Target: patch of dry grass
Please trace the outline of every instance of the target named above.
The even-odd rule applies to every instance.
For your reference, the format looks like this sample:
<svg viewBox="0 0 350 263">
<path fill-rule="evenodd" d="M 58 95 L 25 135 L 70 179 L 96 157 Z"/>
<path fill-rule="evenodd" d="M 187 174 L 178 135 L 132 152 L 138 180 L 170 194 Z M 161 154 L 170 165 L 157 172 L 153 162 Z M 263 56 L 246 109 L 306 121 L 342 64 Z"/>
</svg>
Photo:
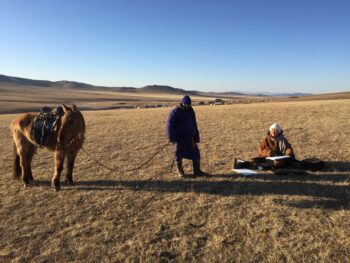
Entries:
<svg viewBox="0 0 350 263">
<path fill-rule="evenodd" d="M 350 184 L 349 100 L 237 105 L 195 108 L 202 140 L 200 144 L 203 168 L 210 176 L 198 179 L 179 179 L 170 170 L 172 151 L 171 146 L 155 158 L 151 165 L 134 173 L 126 172 L 143 162 L 166 142 L 165 123 L 170 109 L 123 110 L 84 112 L 87 125 L 87 137 L 84 147 L 97 158 L 110 166 L 118 168 L 120 172 L 110 172 L 90 161 L 83 151 L 79 153 L 74 172 L 75 186 L 63 186 L 61 192 L 55 193 L 50 188 L 50 181 L 53 171 L 53 157 L 46 150 L 39 149 L 33 164 L 33 174 L 36 181 L 33 187 L 24 189 L 21 182 L 11 180 L 12 144 L 9 123 L 17 115 L 0 115 L 1 174 L 0 191 L 0 261 L 28 262 L 101 261 L 145 261 L 150 262 L 185 261 L 230 262 L 234 261 L 275 262 L 344 262 L 350 258 L 349 216 Z M 231 173 L 232 157 L 249 158 L 256 155 L 258 141 L 264 138 L 268 125 L 276 121 L 280 122 L 299 159 L 315 156 L 327 161 L 327 168 L 324 172 L 311 173 L 306 176 L 278 176 L 269 174 L 248 178 L 235 176 Z M 185 170 L 191 173 L 191 162 L 185 162 Z"/>
</svg>

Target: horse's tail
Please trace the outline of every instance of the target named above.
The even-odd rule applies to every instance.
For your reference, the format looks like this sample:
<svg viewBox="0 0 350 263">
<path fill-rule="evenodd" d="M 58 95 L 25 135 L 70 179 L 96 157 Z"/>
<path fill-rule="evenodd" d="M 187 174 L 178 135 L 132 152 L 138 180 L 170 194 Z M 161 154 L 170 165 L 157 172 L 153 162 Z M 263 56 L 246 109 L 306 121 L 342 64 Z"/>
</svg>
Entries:
<svg viewBox="0 0 350 263">
<path fill-rule="evenodd" d="M 13 173 L 13 177 L 16 179 L 20 178 L 21 174 L 20 157 L 17 152 L 17 149 L 15 143 L 14 146 L 14 158 Z"/>
</svg>

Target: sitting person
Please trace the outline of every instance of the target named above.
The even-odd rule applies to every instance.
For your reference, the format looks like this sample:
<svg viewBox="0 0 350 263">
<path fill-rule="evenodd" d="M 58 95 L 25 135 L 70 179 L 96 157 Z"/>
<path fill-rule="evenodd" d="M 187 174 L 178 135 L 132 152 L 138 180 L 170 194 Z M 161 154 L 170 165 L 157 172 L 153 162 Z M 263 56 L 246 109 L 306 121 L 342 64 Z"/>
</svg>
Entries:
<svg viewBox="0 0 350 263">
<path fill-rule="evenodd" d="M 280 167 L 285 165 L 287 160 L 291 161 L 294 160 L 294 153 L 293 149 L 287 139 L 284 137 L 282 127 L 277 123 L 273 123 L 270 127 L 266 137 L 259 145 L 258 156 L 261 157 L 284 156 L 284 155 L 292 157 L 285 160 L 274 161 L 274 167 Z"/>
</svg>

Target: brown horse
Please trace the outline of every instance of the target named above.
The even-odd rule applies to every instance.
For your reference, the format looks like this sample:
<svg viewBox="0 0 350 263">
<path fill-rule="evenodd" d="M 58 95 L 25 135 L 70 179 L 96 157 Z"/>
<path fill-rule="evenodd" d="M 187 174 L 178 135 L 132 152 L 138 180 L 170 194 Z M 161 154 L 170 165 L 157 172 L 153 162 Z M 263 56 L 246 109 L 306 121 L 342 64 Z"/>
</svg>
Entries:
<svg viewBox="0 0 350 263">
<path fill-rule="evenodd" d="M 73 104 L 72 108 L 62 105 L 64 115 L 58 119 L 57 128 L 49 138 L 44 147 L 54 152 L 55 162 L 55 168 L 54 175 L 52 179 L 52 186 L 56 191 L 60 191 L 60 176 L 63 169 L 63 164 L 66 157 L 67 163 L 66 181 L 69 185 L 73 183 L 73 179 L 72 175 L 75 159 L 78 152 L 82 147 L 85 137 L 85 121 L 80 111 L 78 111 L 77 106 Z M 32 132 L 32 128 L 36 114 L 31 113 L 20 116 L 11 123 L 11 129 L 14 141 L 14 150 L 15 154 L 14 167 L 14 177 L 19 179 L 20 175 L 26 187 L 33 181 L 31 166 L 32 159 L 38 145 Z"/>
</svg>

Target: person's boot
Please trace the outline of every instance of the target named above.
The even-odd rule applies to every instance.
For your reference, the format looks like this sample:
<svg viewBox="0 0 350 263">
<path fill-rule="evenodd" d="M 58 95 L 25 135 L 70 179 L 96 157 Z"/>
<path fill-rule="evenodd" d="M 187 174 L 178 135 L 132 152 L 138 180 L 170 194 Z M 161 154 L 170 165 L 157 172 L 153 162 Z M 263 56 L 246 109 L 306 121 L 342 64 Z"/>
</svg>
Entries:
<svg viewBox="0 0 350 263">
<path fill-rule="evenodd" d="M 202 171 L 201 172 L 200 165 L 200 160 L 193 160 L 193 170 L 194 176 L 198 177 L 203 176 L 207 175 Z"/>
<path fill-rule="evenodd" d="M 182 161 L 175 161 L 176 165 L 177 173 L 180 178 L 185 176 L 185 175 L 182 165 Z"/>
</svg>

